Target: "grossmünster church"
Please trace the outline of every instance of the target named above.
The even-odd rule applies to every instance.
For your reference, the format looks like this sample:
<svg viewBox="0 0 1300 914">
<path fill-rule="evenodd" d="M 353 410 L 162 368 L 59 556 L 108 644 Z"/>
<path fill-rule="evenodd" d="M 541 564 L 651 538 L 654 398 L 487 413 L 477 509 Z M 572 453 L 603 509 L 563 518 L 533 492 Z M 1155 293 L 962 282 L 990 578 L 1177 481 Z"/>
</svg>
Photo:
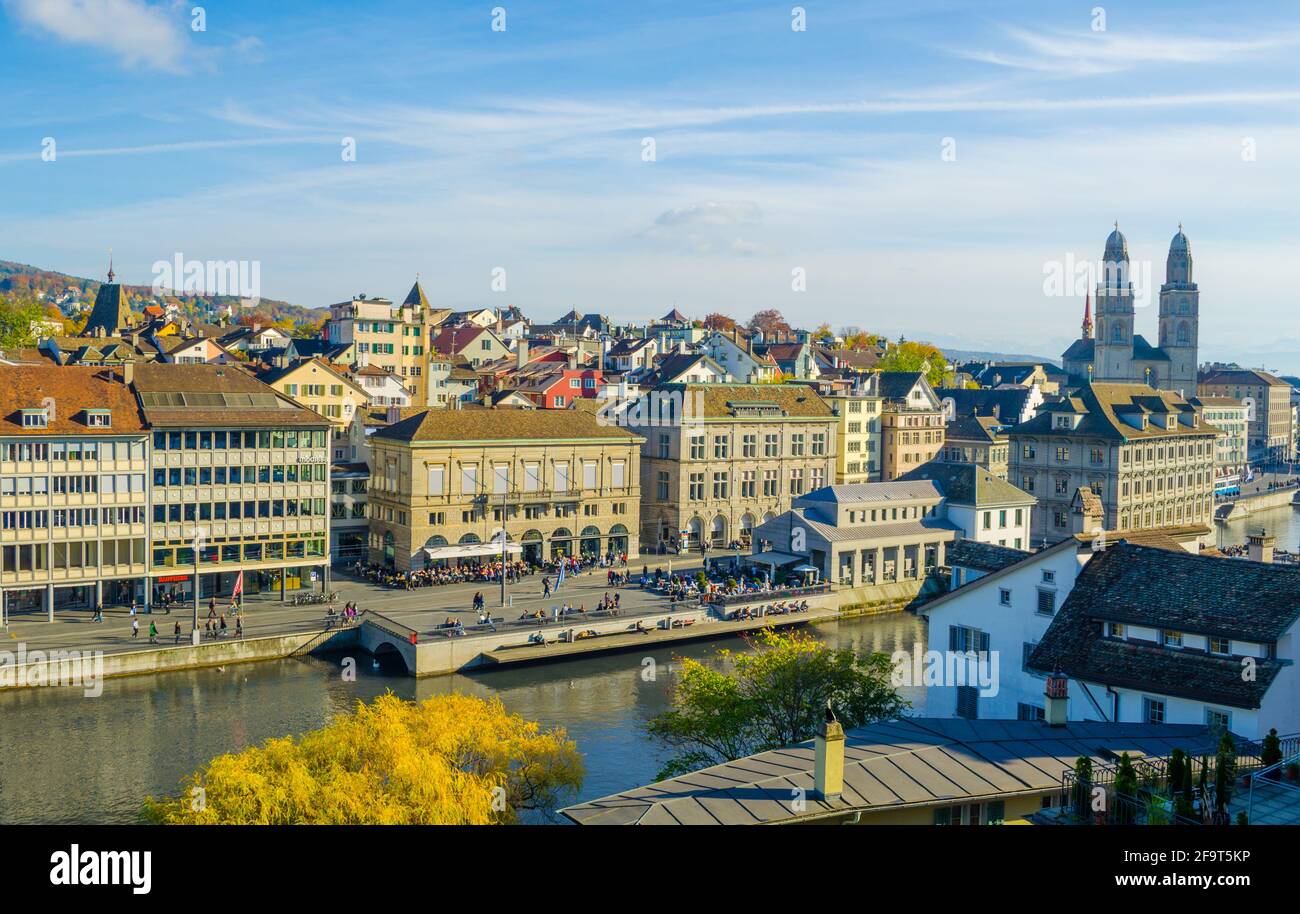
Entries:
<svg viewBox="0 0 1300 914">
<path fill-rule="evenodd" d="M 1081 336 L 1062 354 L 1063 368 L 1074 383 L 1101 382 L 1145 383 L 1155 388 L 1176 391 L 1187 397 L 1196 395 L 1199 292 L 1193 277 L 1193 264 L 1190 244 L 1180 225 L 1171 242 L 1166 263 L 1166 281 L 1160 286 L 1158 323 L 1159 345 L 1155 347 L 1135 331 L 1135 303 L 1127 240 L 1117 227 L 1106 239 L 1101 276 L 1096 289 L 1095 330 L 1089 303 L 1086 299 Z"/>
</svg>

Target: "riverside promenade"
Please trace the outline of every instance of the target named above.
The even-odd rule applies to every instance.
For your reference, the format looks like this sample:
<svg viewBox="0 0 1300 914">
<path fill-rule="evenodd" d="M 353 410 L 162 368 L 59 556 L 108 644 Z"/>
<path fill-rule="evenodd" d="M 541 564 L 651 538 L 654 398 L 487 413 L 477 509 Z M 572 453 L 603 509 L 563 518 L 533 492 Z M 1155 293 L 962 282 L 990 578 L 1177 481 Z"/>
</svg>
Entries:
<svg viewBox="0 0 1300 914">
<path fill-rule="evenodd" d="M 553 644 L 561 630 L 634 626 L 640 617 L 652 625 L 669 613 L 703 622 L 708 615 L 693 602 L 673 604 L 667 596 L 641 588 L 636 582 L 643 567 L 668 569 L 669 557 L 655 556 L 627 565 L 634 581 L 619 589 L 607 586 L 606 568 L 568 577 L 558 593 L 542 598 L 542 574 L 529 575 L 507 586 L 508 606 L 500 606 L 500 584 L 476 582 L 396 590 L 335 572 L 332 583 L 339 596 L 335 609 L 352 600 L 367 614 L 378 614 L 394 636 L 404 637 L 413 631 L 421 645 L 435 646 L 450 657 L 435 662 L 434 674 L 458 669 L 466 652 L 478 649 L 475 633 L 448 640 L 444 623 L 452 619 L 468 630 L 479 621 L 472 607 L 474 593 L 482 592 L 490 617 L 505 620 L 510 635 L 482 645 L 486 664 L 540 659 L 546 648 L 524 648 L 513 643 L 538 630 Z M 38 616 L 13 615 L 0 640 L 0 650 L 57 651 L 104 652 L 106 677 L 277 658 L 310 651 L 329 641 L 324 604 L 302 606 L 284 605 L 270 595 L 250 595 L 244 602 L 242 640 L 234 636 L 234 620 L 227 615 L 227 636 L 190 646 L 192 607 L 139 615 L 140 635 L 132 639 L 130 613 L 124 610 L 106 611 L 104 623 L 91 622 L 91 613 L 61 613 L 53 624 Z M 543 610 L 549 618 L 554 608 L 567 604 L 592 610 L 605 594 L 620 594 L 619 616 L 596 619 L 574 614 L 559 622 L 525 626 L 511 625 L 523 615 Z M 711 626 L 702 636 L 735 634 L 764 624 L 752 621 Z M 701 567 L 699 555 L 670 557 L 673 572 L 692 575 Z M 596 652 L 603 647 L 580 641 L 549 653 L 557 656 Z M 671 628 L 641 640 L 681 641 L 699 634 Z M 793 624 L 816 620 L 805 615 L 773 617 L 773 624 Z M 158 644 L 149 644 L 147 633 L 151 621 L 158 627 Z M 200 608 L 200 629 L 204 626 L 208 609 L 206 601 Z M 755 598 L 757 603 L 778 601 L 780 594 Z M 179 619 L 182 633 L 179 646 L 173 633 Z M 217 611 L 229 610 L 229 601 L 218 601 Z M 508 660 L 501 647 L 516 653 Z M 408 656 L 408 670 L 417 674 Z M 328 631 L 337 634 L 337 623 Z"/>
</svg>

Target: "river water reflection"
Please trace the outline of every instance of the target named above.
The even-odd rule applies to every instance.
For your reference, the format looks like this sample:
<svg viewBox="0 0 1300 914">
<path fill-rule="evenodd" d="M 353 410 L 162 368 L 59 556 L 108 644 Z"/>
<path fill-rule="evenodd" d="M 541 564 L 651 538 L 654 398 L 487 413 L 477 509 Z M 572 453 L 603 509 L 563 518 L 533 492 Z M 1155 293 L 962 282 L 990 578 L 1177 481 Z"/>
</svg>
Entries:
<svg viewBox="0 0 1300 914">
<path fill-rule="evenodd" d="M 316 728 L 338 714 L 389 689 L 403 697 L 421 699 L 453 690 L 482 697 L 500 696 L 508 710 L 548 726 L 564 726 L 586 759 L 587 773 L 580 797 L 587 799 L 650 782 L 668 754 L 644 735 L 643 723 L 667 707 L 675 654 L 706 659 L 720 646 L 744 648 L 741 639 L 722 640 L 481 674 L 417 680 L 374 670 L 363 654 L 356 682 L 343 682 L 337 661 L 308 658 L 106 681 L 102 697 L 86 700 L 78 690 L 35 689 L 0 692 L 0 823 L 114 823 L 135 821 L 143 796 L 178 793 L 181 779 L 214 755 L 239 750 L 269 738 Z M 807 627 L 817 637 L 862 651 L 908 649 L 924 636 L 924 622 L 907 613 Z M 641 673 L 646 655 L 656 660 L 656 681 L 646 682 Z M 920 690 L 903 690 L 918 712 L 922 710 Z"/>
</svg>

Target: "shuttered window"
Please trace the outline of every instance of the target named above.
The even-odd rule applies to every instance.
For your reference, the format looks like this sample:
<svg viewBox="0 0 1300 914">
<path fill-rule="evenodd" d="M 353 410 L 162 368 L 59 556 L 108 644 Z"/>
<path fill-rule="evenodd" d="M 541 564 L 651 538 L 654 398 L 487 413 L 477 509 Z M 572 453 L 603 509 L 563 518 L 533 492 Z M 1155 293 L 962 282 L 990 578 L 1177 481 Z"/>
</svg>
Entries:
<svg viewBox="0 0 1300 914">
<path fill-rule="evenodd" d="M 428 467 L 428 491 L 430 495 L 441 495 L 445 494 L 445 468 L 441 466 Z"/>
</svg>

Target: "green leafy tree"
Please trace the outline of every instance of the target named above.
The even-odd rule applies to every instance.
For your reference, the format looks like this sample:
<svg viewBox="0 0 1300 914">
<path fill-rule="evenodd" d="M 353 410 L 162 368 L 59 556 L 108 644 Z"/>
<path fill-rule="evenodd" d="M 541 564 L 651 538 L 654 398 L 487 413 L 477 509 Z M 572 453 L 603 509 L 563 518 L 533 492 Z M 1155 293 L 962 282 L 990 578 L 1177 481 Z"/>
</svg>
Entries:
<svg viewBox="0 0 1300 914">
<path fill-rule="evenodd" d="M 889 348 L 876 367 L 883 371 L 904 371 L 908 372 L 925 371 L 927 380 L 934 387 L 943 386 L 946 375 L 946 358 L 938 348 L 928 343 L 901 340 Z"/>
<path fill-rule="evenodd" d="M 0 299 L 0 350 L 36 346 L 37 338 L 34 327 L 35 323 L 48 319 L 45 308 L 35 301 L 20 299 Z"/>
<path fill-rule="evenodd" d="M 891 682 L 892 665 L 889 656 L 881 652 L 863 656 L 848 648 L 834 648 L 803 633 L 765 629 L 757 636 L 754 652 L 717 651 L 724 670 L 686 658 L 670 709 L 649 721 L 647 731 L 679 753 L 659 772 L 660 779 L 812 739 L 829 700 L 846 729 L 897 716 L 910 706 L 897 694 Z"/>
</svg>

